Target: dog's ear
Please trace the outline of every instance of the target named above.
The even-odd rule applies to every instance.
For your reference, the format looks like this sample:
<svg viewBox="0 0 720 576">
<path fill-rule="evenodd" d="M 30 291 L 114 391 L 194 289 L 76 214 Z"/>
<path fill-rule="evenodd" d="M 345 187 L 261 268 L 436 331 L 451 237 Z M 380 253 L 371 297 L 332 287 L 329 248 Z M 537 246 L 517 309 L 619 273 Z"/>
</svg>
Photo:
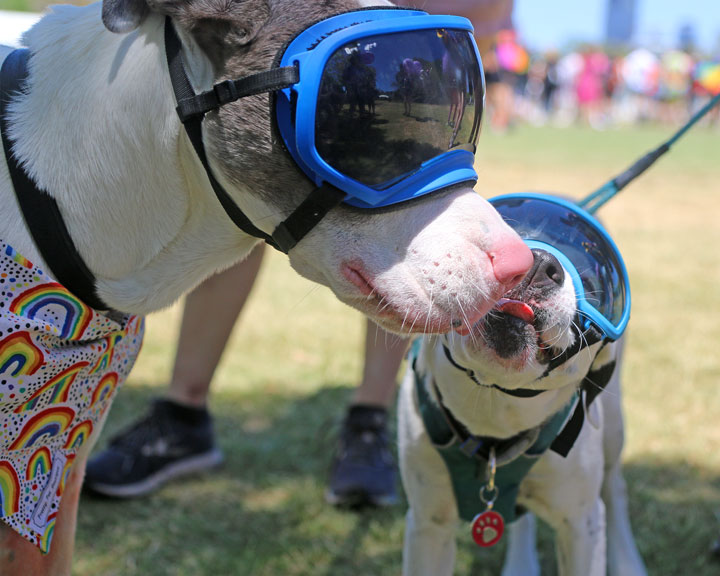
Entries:
<svg viewBox="0 0 720 576">
<path fill-rule="evenodd" d="M 216 70 L 221 71 L 228 57 L 253 41 L 261 28 L 271 15 L 269 0 L 146 0 L 150 11 L 170 16 L 175 24 L 192 36 L 214 65 Z"/>
<path fill-rule="evenodd" d="M 102 7 L 102 19 L 106 28 L 112 32 L 119 33 L 126 33 L 135 29 L 144 21 L 150 10 L 145 0 L 103 0 Z"/>
</svg>

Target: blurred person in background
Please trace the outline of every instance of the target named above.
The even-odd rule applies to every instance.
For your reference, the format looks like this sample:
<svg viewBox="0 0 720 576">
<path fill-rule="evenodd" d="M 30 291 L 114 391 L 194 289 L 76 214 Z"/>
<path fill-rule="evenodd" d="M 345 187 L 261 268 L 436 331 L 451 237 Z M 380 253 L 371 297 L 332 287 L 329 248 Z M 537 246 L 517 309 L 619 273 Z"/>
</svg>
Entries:
<svg viewBox="0 0 720 576">
<path fill-rule="evenodd" d="M 490 61 L 494 56 L 495 72 L 490 74 L 494 81 L 489 83 L 489 91 L 491 116 L 490 120 L 492 128 L 497 132 L 502 133 L 512 126 L 516 116 L 516 96 L 523 94 L 528 78 L 530 60 L 527 51 L 520 44 L 514 29 L 506 28 L 497 33 L 495 46 L 490 57 Z M 495 92 L 491 96 L 490 92 Z"/>
<path fill-rule="evenodd" d="M 481 56 L 485 74 L 487 111 L 491 127 L 498 132 L 504 132 L 511 123 L 514 100 L 514 74 L 503 69 L 500 65 L 497 52 L 498 38 L 502 33 L 513 29 L 512 16 L 514 0 L 397 0 L 395 3 L 401 6 L 416 8 L 435 14 L 455 14 L 469 19 L 473 23 L 475 37 Z"/>
<path fill-rule="evenodd" d="M 584 122 L 596 129 L 603 129 L 606 122 L 604 106 L 605 99 L 606 79 L 610 70 L 609 58 L 602 52 L 593 48 L 586 48 L 582 53 L 582 67 L 576 79 L 576 89 L 580 118 Z"/>
</svg>

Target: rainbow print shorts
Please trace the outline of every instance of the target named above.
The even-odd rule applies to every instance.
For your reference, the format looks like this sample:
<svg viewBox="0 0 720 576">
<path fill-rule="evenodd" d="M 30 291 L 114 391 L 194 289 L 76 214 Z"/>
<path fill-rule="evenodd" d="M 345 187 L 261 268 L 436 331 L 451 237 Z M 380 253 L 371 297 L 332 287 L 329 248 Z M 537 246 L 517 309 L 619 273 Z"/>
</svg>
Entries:
<svg viewBox="0 0 720 576">
<path fill-rule="evenodd" d="M 129 373 L 141 346 L 144 326 L 142 318 L 131 316 L 109 317 L 91 309 L 8 245 L 0 242 L 0 419 L 0 519 L 44 551 L 49 551 L 55 521 L 66 478 L 78 450 L 102 421 L 118 387 Z"/>
</svg>

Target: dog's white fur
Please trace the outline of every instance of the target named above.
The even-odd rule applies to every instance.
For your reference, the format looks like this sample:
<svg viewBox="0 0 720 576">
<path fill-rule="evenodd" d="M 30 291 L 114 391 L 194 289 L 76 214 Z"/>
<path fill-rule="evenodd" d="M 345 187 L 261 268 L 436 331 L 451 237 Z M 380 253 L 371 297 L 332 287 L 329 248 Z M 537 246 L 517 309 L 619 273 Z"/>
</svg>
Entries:
<svg viewBox="0 0 720 576">
<path fill-rule="evenodd" d="M 569 576 L 642 576 L 646 572 L 633 540 L 628 517 L 626 489 L 619 467 L 624 436 L 619 381 L 622 341 L 608 345 L 598 353 L 599 344 L 586 348 L 541 381 L 536 381 L 546 367 L 535 359 L 536 348 L 506 359 L 498 356 L 485 341 L 481 328 L 466 337 L 425 337 L 415 367 L 434 402 L 438 398 L 429 382 L 434 381 L 445 405 L 473 435 L 506 438 L 540 425 L 569 401 L 592 364 L 595 369 L 615 359 L 618 363 L 610 383 L 589 409 L 583 429 L 566 459 L 551 451 L 544 453 L 521 484 L 517 502 L 541 517 L 555 530 L 559 574 Z M 440 453 L 432 446 L 420 415 L 412 367 L 408 367 L 401 389 L 398 406 L 400 467 L 410 507 L 406 524 L 403 573 L 408 576 L 439 576 L 452 574 L 456 548 L 455 542 L 458 514 L 449 473 Z M 534 518 L 529 514 L 510 526 L 506 535 L 509 540 L 503 576 L 527 576 L 540 573 L 534 545 Z M 553 356 L 573 342 L 569 327 L 573 317 L 575 297 L 569 276 L 548 305 L 552 310 L 546 329 L 537 334 L 543 345 L 551 347 Z M 531 398 L 516 398 L 494 388 L 477 386 L 466 374 L 450 364 L 441 348 L 444 339 L 456 361 L 485 380 L 509 389 L 542 387 L 547 392 Z"/>
<path fill-rule="evenodd" d="M 162 14 L 151 14 L 140 28 L 126 35 L 112 35 L 100 23 L 99 6 L 85 8 L 57 7 L 25 35 L 25 42 L 33 52 L 30 95 L 13 106 L 13 135 L 17 140 L 16 149 L 37 182 L 58 200 L 73 238 L 90 269 L 97 275 L 99 294 L 114 308 L 144 314 L 168 305 L 208 275 L 237 261 L 257 242 L 235 229 L 212 194 L 200 165 L 180 127 L 164 61 Z M 448 329 L 452 320 L 477 319 L 506 288 L 493 274 L 493 259 L 507 251 L 517 239 L 482 199 L 468 189 L 402 210 L 401 221 L 391 213 L 350 218 L 340 210 L 332 211 L 291 254 L 291 262 L 300 273 L 332 288 L 340 298 L 368 313 L 390 329 Z M 253 190 L 236 183 L 210 155 L 213 170 L 250 218 L 266 231 L 271 231 L 288 213 Z M 8 208 L 0 213 L 0 223 L 8 241 L 34 262 L 40 260 L 18 214 L 6 170 L 0 171 L 0 197 Z M 209 89 L 216 79 L 211 65 L 188 34 L 181 30 L 191 79 L 198 91 Z M 382 303 L 357 285 L 365 279 Z M 359 272 L 363 279 L 350 281 L 353 272 Z"/>
<path fill-rule="evenodd" d="M 79 252 L 96 277 L 99 296 L 113 308 L 141 315 L 168 305 L 210 275 L 242 259 L 257 241 L 234 227 L 215 197 L 177 117 L 164 54 L 163 25 L 166 14 L 172 17 L 183 43 L 189 76 L 197 92 L 209 89 L 216 81 L 270 68 L 275 54 L 287 39 L 320 17 L 387 1 L 355 0 L 299 3 L 288 0 L 249 0 L 239 3 L 209 0 L 107 0 L 109 27 L 123 34 L 112 34 L 101 22 L 101 6 L 54 8 L 23 37 L 32 53 L 27 96 L 11 105 L 11 131 L 17 154 L 38 184 L 56 199 Z M 469 186 L 458 186 L 411 203 L 372 213 L 341 207 L 332 210 L 290 253 L 290 262 L 300 274 L 330 287 L 339 299 L 361 310 L 391 331 L 429 333 L 468 329 L 527 269 L 532 259 L 519 238 Z M 238 101 L 207 117 L 202 128 L 213 173 L 255 224 L 269 233 L 308 195 L 313 186 L 300 174 L 271 131 L 267 94 Z M 75 514 L 86 454 L 77 456 L 66 490 L 50 557 L 39 559 L 36 549 L 0 525 L 0 573 L 69 573 Z M 36 264 L 45 265 L 22 221 L 4 159 L 0 164 L 0 227 L 3 239 Z M 10 52 L 0 46 L 1 60 Z M 13 556 L 14 566 L 2 564 Z M 204 51 L 208 43 L 218 50 Z"/>
</svg>

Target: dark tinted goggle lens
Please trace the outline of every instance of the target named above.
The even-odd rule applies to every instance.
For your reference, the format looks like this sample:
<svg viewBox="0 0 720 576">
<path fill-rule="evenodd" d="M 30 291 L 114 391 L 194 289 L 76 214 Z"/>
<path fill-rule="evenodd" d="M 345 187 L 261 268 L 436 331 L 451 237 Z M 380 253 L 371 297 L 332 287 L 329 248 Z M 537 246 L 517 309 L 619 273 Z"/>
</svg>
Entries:
<svg viewBox="0 0 720 576">
<path fill-rule="evenodd" d="M 425 162 L 452 149 L 466 149 L 474 152 L 479 134 L 484 92 L 481 70 L 469 32 L 441 29 L 403 32 L 367 37 L 345 45 L 333 53 L 324 69 L 316 109 L 316 149 L 323 160 L 340 173 L 377 189 L 384 189 L 417 170 Z"/>
<path fill-rule="evenodd" d="M 548 244 L 556 248 L 570 260 L 578 273 L 585 293 L 583 298 L 615 326 L 619 324 L 624 312 L 626 301 L 626 287 L 622 271 L 623 267 L 616 250 L 594 223 L 564 206 L 540 199 L 519 198 L 515 199 L 506 198 L 490 201 L 506 222 L 525 240 L 534 240 Z"/>
</svg>

